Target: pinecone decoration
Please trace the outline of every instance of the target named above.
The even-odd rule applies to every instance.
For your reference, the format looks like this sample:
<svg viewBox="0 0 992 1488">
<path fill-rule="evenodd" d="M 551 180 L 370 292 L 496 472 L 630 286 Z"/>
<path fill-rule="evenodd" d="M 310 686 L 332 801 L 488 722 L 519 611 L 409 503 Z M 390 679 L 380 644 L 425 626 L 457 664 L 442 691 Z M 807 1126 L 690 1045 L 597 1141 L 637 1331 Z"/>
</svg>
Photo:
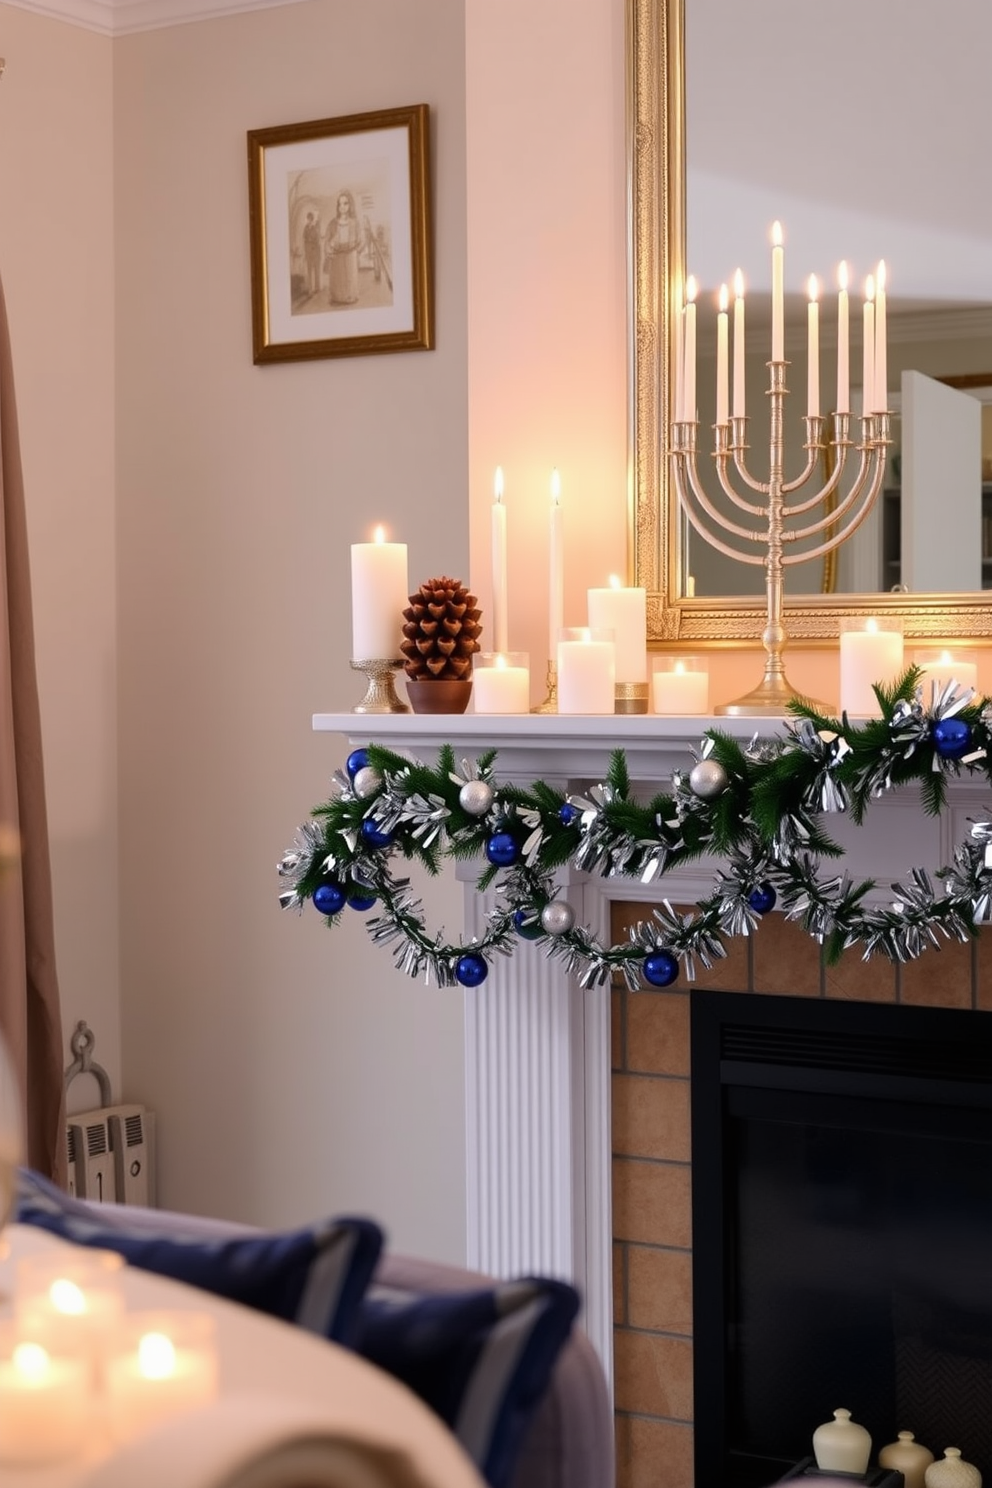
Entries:
<svg viewBox="0 0 992 1488">
<path fill-rule="evenodd" d="M 410 598 L 410 605 L 403 612 L 401 651 L 406 659 L 404 665 L 407 676 L 413 680 L 463 680 L 471 676 L 471 656 L 479 650 L 480 614 L 476 599 L 459 580 L 441 577 L 428 580 Z"/>
</svg>

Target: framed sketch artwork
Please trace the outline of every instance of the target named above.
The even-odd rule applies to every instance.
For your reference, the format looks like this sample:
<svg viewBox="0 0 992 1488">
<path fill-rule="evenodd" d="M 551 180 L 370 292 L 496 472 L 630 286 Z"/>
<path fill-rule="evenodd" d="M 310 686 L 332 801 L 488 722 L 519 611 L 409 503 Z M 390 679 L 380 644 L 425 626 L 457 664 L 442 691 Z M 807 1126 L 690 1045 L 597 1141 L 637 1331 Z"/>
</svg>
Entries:
<svg viewBox="0 0 992 1488">
<path fill-rule="evenodd" d="M 432 348 L 434 340 L 429 154 L 429 108 L 425 104 L 248 132 L 253 360 L 261 363 Z"/>
</svg>

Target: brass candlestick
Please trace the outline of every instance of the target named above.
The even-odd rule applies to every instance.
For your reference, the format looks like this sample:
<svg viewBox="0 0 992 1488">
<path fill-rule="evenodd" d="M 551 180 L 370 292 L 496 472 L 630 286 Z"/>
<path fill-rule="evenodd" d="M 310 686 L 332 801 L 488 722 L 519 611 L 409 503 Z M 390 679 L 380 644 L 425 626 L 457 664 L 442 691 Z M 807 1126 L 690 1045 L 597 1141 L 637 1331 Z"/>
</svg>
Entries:
<svg viewBox="0 0 992 1488">
<path fill-rule="evenodd" d="M 879 491 L 884 473 L 890 421 L 888 411 L 861 416 L 860 466 L 849 492 L 835 500 L 853 443 L 849 436 L 851 414 L 845 412 L 834 415 L 835 434 L 828 442 L 824 437 L 825 419 L 819 415 L 805 415 L 807 464 L 798 479 L 786 482 L 783 477 L 783 435 L 786 361 L 770 361 L 770 418 L 769 479 L 763 483 L 751 477 L 746 467 L 748 418 L 736 415 L 715 426 L 715 458 L 719 484 L 733 505 L 751 517 L 763 519 L 763 527 L 745 527 L 715 507 L 704 490 L 697 471 L 697 421 L 676 421 L 671 428 L 674 481 L 680 502 L 694 528 L 719 551 L 743 563 L 766 567 L 767 621 L 761 637 L 767 655 L 763 679 L 757 687 L 736 700 L 715 709 L 717 714 L 733 716 L 782 716 L 797 693 L 787 680 L 782 655 L 788 639 L 783 616 L 784 568 L 815 559 L 838 548 L 863 523 Z M 812 480 L 820 454 L 829 447 L 837 454 L 833 470 L 816 493 L 792 504 L 788 499 Z M 764 506 L 747 500 L 734 489 L 729 468 L 731 460 L 739 478 L 749 490 L 767 497 Z M 822 541 L 799 552 L 783 552 L 785 547 L 826 532 Z M 804 524 L 790 525 L 816 508 L 827 506 L 822 515 Z M 719 531 L 738 539 L 739 547 L 726 540 Z M 746 543 L 765 551 L 748 552 Z"/>
<path fill-rule="evenodd" d="M 351 669 L 365 673 L 368 684 L 366 693 L 361 702 L 353 707 L 352 712 L 358 714 L 409 713 L 411 708 L 398 697 L 395 691 L 394 674 L 402 669 L 404 661 L 385 659 L 364 659 L 350 662 Z"/>
<path fill-rule="evenodd" d="M 545 715 L 558 713 L 558 698 L 557 665 L 555 661 L 549 660 L 547 665 L 546 684 L 546 696 L 540 704 L 531 709 L 531 713 Z"/>
</svg>

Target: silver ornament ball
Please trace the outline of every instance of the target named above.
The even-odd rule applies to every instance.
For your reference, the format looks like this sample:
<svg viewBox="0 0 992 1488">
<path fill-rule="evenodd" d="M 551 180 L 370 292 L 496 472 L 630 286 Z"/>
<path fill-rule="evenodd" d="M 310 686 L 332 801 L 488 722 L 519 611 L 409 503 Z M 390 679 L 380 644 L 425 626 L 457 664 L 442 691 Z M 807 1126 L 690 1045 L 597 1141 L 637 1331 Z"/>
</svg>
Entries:
<svg viewBox="0 0 992 1488">
<path fill-rule="evenodd" d="M 698 762 L 691 770 L 689 776 L 690 789 L 698 797 L 705 800 L 712 799 L 722 794 L 729 786 L 729 778 L 725 768 L 715 760 L 708 758 Z"/>
<path fill-rule="evenodd" d="M 368 765 L 362 767 L 356 772 L 352 784 L 355 795 L 361 799 L 367 799 L 375 795 L 383 785 L 383 778 L 380 772 L 373 767 Z"/>
<path fill-rule="evenodd" d="M 459 794 L 459 803 L 463 810 L 474 816 L 484 816 L 491 806 L 494 796 L 493 788 L 485 781 L 476 779 L 466 782 L 461 788 Z"/>
<path fill-rule="evenodd" d="M 540 916 L 542 928 L 548 934 L 554 936 L 560 936 L 571 930 L 575 921 L 575 911 L 568 902 L 561 900 L 555 900 L 545 905 Z"/>
</svg>

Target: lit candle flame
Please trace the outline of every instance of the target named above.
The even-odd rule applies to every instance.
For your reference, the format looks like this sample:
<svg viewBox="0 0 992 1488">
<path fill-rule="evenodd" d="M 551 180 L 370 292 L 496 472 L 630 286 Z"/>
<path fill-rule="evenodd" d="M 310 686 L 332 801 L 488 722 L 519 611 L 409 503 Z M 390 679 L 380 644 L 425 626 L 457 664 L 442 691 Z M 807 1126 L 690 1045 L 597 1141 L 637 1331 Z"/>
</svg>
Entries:
<svg viewBox="0 0 992 1488">
<path fill-rule="evenodd" d="M 849 275 L 848 265 L 846 261 L 841 261 L 838 270 L 838 285 L 841 291 L 845 291 L 848 289 Z"/>
<path fill-rule="evenodd" d="M 878 291 L 881 292 L 885 290 L 886 280 L 886 268 L 884 260 L 880 260 L 877 266 L 876 275 L 876 283 Z"/>
<path fill-rule="evenodd" d="M 686 299 L 687 303 L 693 303 L 696 298 L 698 286 L 695 276 L 690 275 L 687 280 L 686 285 Z"/>
<path fill-rule="evenodd" d="M 818 298 L 819 288 L 817 279 L 815 275 L 811 274 L 808 283 L 808 291 L 810 301 L 815 303 Z"/>
<path fill-rule="evenodd" d="M 744 299 L 744 281 L 742 271 L 739 267 L 735 272 L 734 279 L 734 288 L 735 298 L 740 299 Z"/>
<path fill-rule="evenodd" d="M 12 1361 L 17 1372 L 27 1383 L 39 1382 L 50 1368 L 50 1357 L 46 1350 L 38 1343 L 22 1342 L 15 1347 L 12 1354 Z"/>
<path fill-rule="evenodd" d="M 686 670 L 686 666 L 683 660 L 676 660 L 673 671 L 678 674 L 685 674 Z"/>
<path fill-rule="evenodd" d="M 610 574 L 609 579 L 609 585 L 611 589 L 618 590 L 623 587 L 620 577 L 615 574 Z"/>
<path fill-rule="evenodd" d="M 380 545 L 385 543 L 385 532 L 383 526 L 379 525 L 374 530 L 374 542 Z"/>
<path fill-rule="evenodd" d="M 170 1377 L 175 1371 L 175 1349 L 171 1340 L 165 1334 L 152 1332 L 142 1336 L 139 1341 L 137 1353 L 139 1374 L 146 1379 L 162 1379 Z"/>
<path fill-rule="evenodd" d="M 720 286 L 718 303 L 720 313 L 725 313 L 728 308 L 729 298 L 727 285 L 725 283 Z"/>
<path fill-rule="evenodd" d="M 495 668 L 501 670 L 505 670 L 507 666 L 506 656 L 502 653 L 498 653 L 495 658 Z"/>
<path fill-rule="evenodd" d="M 870 617 L 866 620 L 865 627 L 866 631 L 874 633 L 878 631 L 878 622 L 874 617 Z"/>
<path fill-rule="evenodd" d="M 49 1289 L 49 1296 L 54 1309 L 62 1314 L 76 1316 L 84 1314 L 88 1309 L 85 1295 L 79 1286 L 67 1278 L 60 1278 L 53 1281 Z"/>
<path fill-rule="evenodd" d="M 777 247 L 782 245 L 783 241 L 783 232 L 781 222 L 777 220 L 772 225 L 771 235 L 773 246 Z"/>
<path fill-rule="evenodd" d="M 869 302 L 873 302 L 875 297 L 875 284 L 874 277 L 870 275 L 866 278 L 865 287 L 865 299 Z"/>
</svg>

